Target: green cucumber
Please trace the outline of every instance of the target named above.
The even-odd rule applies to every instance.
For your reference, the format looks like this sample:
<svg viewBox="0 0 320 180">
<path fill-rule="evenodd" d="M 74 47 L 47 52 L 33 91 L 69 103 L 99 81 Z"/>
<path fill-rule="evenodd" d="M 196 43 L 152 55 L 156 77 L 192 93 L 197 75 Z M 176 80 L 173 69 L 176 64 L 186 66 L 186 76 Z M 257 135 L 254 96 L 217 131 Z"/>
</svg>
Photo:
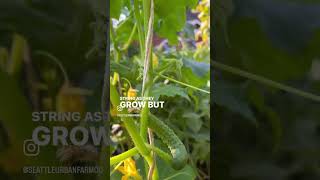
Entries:
<svg viewBox="0 0 320 180">
<path fill-rule="evenodd" d="M 149 126 L 160 138 L 168 147 L 170 150 L 172 157 L 172 167 L 177 170 L 179 170 L 183 168 L 186 164 L 188 158 L 188 154 L 184 145 L 179 138 L 174 132 L 171 128 L 170 128 L 163 122 L 153 115 L 151 113 L 150 116 Z"/>
</svg>

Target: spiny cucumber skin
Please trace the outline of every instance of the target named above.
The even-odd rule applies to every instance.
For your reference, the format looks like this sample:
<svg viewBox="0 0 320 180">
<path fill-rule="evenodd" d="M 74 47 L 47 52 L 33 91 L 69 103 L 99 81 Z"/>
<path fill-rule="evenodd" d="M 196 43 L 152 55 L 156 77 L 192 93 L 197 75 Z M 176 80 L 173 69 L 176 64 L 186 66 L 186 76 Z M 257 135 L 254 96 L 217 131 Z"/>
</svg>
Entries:
<svg viewBox="0 0 320 180">
<path fill-rule="evenodd" d="M 168 147 L 169 148 L 173 158 L 172 161 L 172 166 L 175 170 L 179 170 L 183 168 L 186 164 L 188 157 L 188 155 L 186 149 L 184 145 L 178 137 L 173 131 L 173 130 L 166 125 L 166 124 L 159 120 L 154 116 L 150 115 L 151 119 L 150 117 L 149 127 L 155 131 L 155 132 L 160 138 Z"/>
</svg>

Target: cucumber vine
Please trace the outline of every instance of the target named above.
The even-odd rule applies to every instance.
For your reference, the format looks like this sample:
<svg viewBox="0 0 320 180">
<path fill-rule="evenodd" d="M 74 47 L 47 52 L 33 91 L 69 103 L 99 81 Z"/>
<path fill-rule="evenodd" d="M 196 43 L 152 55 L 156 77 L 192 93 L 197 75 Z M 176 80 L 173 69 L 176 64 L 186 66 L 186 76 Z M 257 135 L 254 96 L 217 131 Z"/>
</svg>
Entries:
<svg viewBox="0 0 320 180">
<path fill-rule="evenodd" d="M 114 64 L 129 71 L 133 70 L 120 61 L 126 62 L 125 54 L 130 52 L 131 45 L 137 40 L 139 44 L 139 51 L 138 56 L 140 68 L 140 76 L 135 81 L 141 81 L 141 87 L 140 95 L 144 98 L 151 96 L 156 83 L 160 80 L 165 80 L 170 82 L 204 94 L 210 94 L 210 92 L 187 82 L 183 82 L 172 77 L 166 70 L 169 69 L 170 64 L 161 70 L 157 68 L 159 63 L 157 57 L 154 53 L 153 41 L 155 32 L 160 31 L 154 27 L 160 22 L 155 22 L 155 10 L 159 10 L 159 3 L 155 9 L 157 1 L 151 0 L 134 0 L 126 3 L 128 12 L 124 21 L 116 21 L 117 25 L 110 25 L 110 38 L 112 42 L 111 54 L 113 58 L 113 64 Z M 189 156 L 186 147 L 172 129 L 168 126 L 159 118 L 151 112 L 147 105 L 138 112 L 141 118 L 137 119 L 130 116 L 118 116 L 121 122 L 126 130 L 132 141 L 134 146 L 123 152 L 110 158 L 110 166 L 115 167 L 119 167 L 121 163 L 132 156 L 139 155 L 144 159 L 145 163 L 146 177 L 151 180 L 159 180 L 159 174 L 155 157 L 157 156 L 171 165 L 172 169 L 180 170 L 184 168 L 187 162 Z M 136 89 L 131 85 L 135 84 L 123 76 L 116 69 L 112 76 L 110 76 L 110 99 L 112 111 L 118 108 L 120 104 L 120 98 L 124 95 L 128 97 L 137 96 Z M 153 139 L 153 133 L 170 149 L 170 154 L 155 146 Z M 121 39 L 118 29 L 128 23 L 132 29 L 125 40 Z M 121 109 L 121 115 L 131 113 L 131 109 Z M 185 2 L 184 6 L 187 7 L 191 5 L 191 2 Z M 121 82 L 128 84 L 123 88 Z M 165 4 L 160 4 L 162 9 Z M 159 18 L 159 12 L 157 12 L 157 18 Z M 186 8 L 181 13 L 185 13 Z M 113 116 L 119 113 L 117 111 Z M 127 90 L 128 85 L 131 87 Z M 134 93 L 130 92 L 134 89 Z M 120 41 L 124 42 L 123 45 Z"/>
</svg>

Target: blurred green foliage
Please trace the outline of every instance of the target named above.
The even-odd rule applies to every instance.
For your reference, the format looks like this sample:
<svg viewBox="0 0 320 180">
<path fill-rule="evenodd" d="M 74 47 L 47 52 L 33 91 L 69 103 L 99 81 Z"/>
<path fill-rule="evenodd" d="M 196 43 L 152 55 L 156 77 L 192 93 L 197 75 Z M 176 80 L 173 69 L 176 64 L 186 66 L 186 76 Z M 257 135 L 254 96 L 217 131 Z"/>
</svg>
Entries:
<svg viewBox="0 0 320 180">
<path fill-rule="evenodd" d="M 85 111 L 100 111 L 101 85 L 104 72 L 104 54 L 90 53 L 95 43 L 94 39 L 96 8 L 92 2 L 87 0 L 65 1 L 49 0 L 45 1 L 27 0 L 5 0 L 0 2 L 0 42 L 1 52 L 0 89 L 0 118 L 1 126 L 0 179 L 58 179 L 73 179 L 72 175 L 40 175 L 34 176 L 22 173 L 22 167 L 28 165 L 61 165 L 60 161 L 56 156 L 56 147 L 43 147 L 38 158 L 28 157 L 23 154 L 23 141 L 30 138 L 34 127 L 40 125 L 51 126 L 55 124 L 47 122 L 38 124 L 31 121 L 31 111 L 55 111 L 55 100 L 64 82 L 64 77 L 58 65 L 48 57 L 37 55 L 38 51 L 46 52 L 59 60 L 70 78 L 71 84 L 77 87 L 90 89 L 94 92 L 92 96 L 86 97 Z M 90 175 L 75 178 L 82 179 L 94 178 L 94 176 Z"/>
<path fill-rule="evenodd" d="M 214 115 L 214 179 L 235 180 L 245 179 L 256 180 L 267 180 L 271 179 L 280 180 L 315 180 L 320 178 L 319 164 L 320 160 L 320 139 L 319 102 L 304 98 L 233 74 L 214 68 L 213 99 L 215 105 L 211 108 Z M 231 1 L 218 1 L 219 6 L 213 7 L 214 21 L 213 33 L 216 38 L 215 44 L 216 50 L 213 60 L 234 67 L 244 70 L 299 89 L 319 95 L 319 79 L 315 79 L 311 72 L 313 63 L 319 59 L 319 41 L 318 34 L 320 26 L 320 6 L 318 1 L 311 5 L 303 1 L 293 1 L 285 0 L 281 1 L 249 0 L 244 1 L 235 0 Z"/>
</svg>

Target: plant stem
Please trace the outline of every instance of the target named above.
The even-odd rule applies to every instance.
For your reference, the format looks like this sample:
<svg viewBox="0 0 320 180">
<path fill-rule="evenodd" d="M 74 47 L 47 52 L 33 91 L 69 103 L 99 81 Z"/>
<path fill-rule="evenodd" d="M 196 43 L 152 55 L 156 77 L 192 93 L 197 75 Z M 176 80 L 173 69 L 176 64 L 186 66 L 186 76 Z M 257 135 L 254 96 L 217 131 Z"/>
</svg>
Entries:
<svg viewBox="0 0 320 180">
<path fill-rule="evenodd" d="M 67 73 L 62 64 L 57 57 L 56 57 L 48 52 L 39 50 L 35 51 L 35 53 L 36 54 L 47 57 L 58 65 L 60 69 L 63 74 L 64 78 L 66 84 L 69 85 L 70 83 Z"/>
<path fill-rule="evenodd" d="M 218 69 L 238 75 L 242 77 L 250 79 L 275 88 L 294 94 L 305 98 L 320 102 L 320 96 L 309 93 L 292 87 L 279 83 L 263 77 L 261 76 L 256 75 L 239 69 L 226 65 L 213 61 L 212 60 L 211 64 Z"/>
<path fill-rule="evenodd" d="M 133 141 L 136 146 L 141 154 L 144 156 L 148 156 L 150 155 L 150 151 L 145 145 L 143 140 L 138 132 L 139 132 L 138 129 L 135 124 L 133 119 L 128 117 L 124 117 L 126 118 L 122 118 L 128 132 L 130 134 Z"/>
<path fill-rule="evenodd" d="M 152 146 L 148 144 L 147 147 L 148 145 L 148 149 L 149 148 L 157 154 L 157 155 L 168 163 L 171 163 L 172 159 L 172 158 L 169 154 L 154 146 Z"/>
<path fill-rule="evenodd" d="M 110 158 L 110 166 L 111 166 L 124 160 L 128 158 L 138 154 L 139 152 L 137 148 L 138 147 L 135 147 L 131 149 L 118 155 L 114 156 Z M 154 146 L 152 146 L 146 143 L 146 146 L 153 151 L 161 158 L 168 163 L 171 163 L 172 159 L 172 158 L 169 154 Z"/>
<path fill-rule="evenodd" d="M 153 30 L 154 13 L 153 8 L 153 0 L 150 1 L 152 1 L 150 9 L 151 9 L 150 17 L 148 23 L 148 29 L 146 39 L 145 49 L 146 51 L 144 55 L 144 69 L 143 74 L 142 91 L 142 95 L 144 95 L 144 92 L 146 88 L 146 84 L 147 84 L 151 77 L 147 76 L 150 75 L 149 71 L 151 66 L 150 62 L 152 51 Z M 145 1 L 147 0 L 143 0 Z"/>
<path fill-rule="evenodd" d="M 152 165 L 149 168 L 148 177 L 147 175 L 148 179 L 148 180 L 152 180 L 153 173 L 155 169 L 156 164 L 156 160 L 155 151 L 154 153 L 152 150 L 151 155 L 153 159 Z M 154 146 L 154 139 L 152 131 L 150 128 L 148 128 L 149 140 L 150 145 L 153 146 Z"/>
<path fill-rule="evenodd" d="M 143 78 L 142 87 L 142 96 L 146 97 L 147 96 L 149 95 L 149 92 L 152 81 L 150 81 L 151 78 L 149 73 L 150 69 L 150 59 L 152 46 L 153 28 L 154 15 L 153 6 L 153 1 L 151 0 L 151 2 L 145 2 L 150 0 L 145 0 L 143 1 L 144 11 L 144 20 L 148 22 L 148 27 L 147 31 L 145 47 L 144 62 Z M 140 122 L 140 134 L 143 138 L 145 140 L 147 136 L 148 118 L 149 110 L 147 106 L 142 109 L 142 110 Z M 149 4 L 148 8 L 145 6 Z M 150 18 L 148 15 L 150 11 Z M 149 9 L 147 13 L 146 9 Z"/>
<path fill-rule="evenodd" d="M 150 0 L 143 0 L 143 4 L 144 20 L 144 28 L 145 36 L 147 36 L 148 28 L 148 24 L 151 11 L 150 10 Z"/>
<path fill-rule="evenodd" d="M 168 80 L 184 86 L 200 91 L 205 93 L 210 94 L 210 91 L 205 90 L 194 86 L 183 82 L 177 80 L 164 75 L 158 73 L 157 75 L 158 75 L 163 78 L 168 79 Z"/>
<path fill-rule="evenodd" d="M 142 92 L 142 96 L 147 97 L 145 96 L 149 96 L 149 92 L 152 85 L 153 84 L 152 79 L 152 63 L 151 59 L 152 49 L 153 32 L 154 14 L 154 1 L 152 0 L 143 0 L 144 20 L 145 39 L 144 68 L 143 73 Z M 143 140 L 146 140 L 148 125 L 148 121 L 149 109 L 146 105 L 142 110 L 140 121 L 140 135 L 142 136 Z M 145 158 L 149 166 L 149 169 L 147 175 L 148 180 L 156 180 L 159 178 L 158 175 L 158 171 L 155 162 L 155 157 L 153 153 L 150 157 Z M 149 138 L 151 145 L 153 140 L 153 138 L 149 131 Z"/>
<path fill-rule="evenodd" d="M 138 149 L 142 156 L 150 156 L 150 151 L 146 146 L 143 140 L 138 132 L 138 130 L 134 122 L 134 119 L 130 117 L 123 117 L 120 119 L 122 119 L 127 130 L 135 145 Z M 115 86 L 114 85 L 110 85 L 110 99 L 112 104 L 114 108 L 117 108 L 119 106 L 120 102 L 119 94 L 118 93 Z M 125 109 L 122 110 L 123 114 L 128 114 L 127 110 Z"/>
<path fill-rule="evenodd" d="M 131 21 L 129 21 L 132 16 L 132 11 L 130 11 L 128 16 L 127 17 L 127 18 L 117 25 L 116 29 L 121 29 L 122 27 L 123 26 L 127 23 Z"/>
<path fill-rule="evenodd" d="M 114 156 L 110 158 L 110 166 L 111 166 L 124 160 L 137 154 L 138 154 L 139 150 L 138 152 L 138 149 L 135 147 L 131 149 L 118 155 Z"/>
<path fill-rule="evenodd" d="M 154 161 L 154 158 L 151 156 L 147 156 L 149 157 L 145 157 L 145 159 L 147 162 L 149 166 L 149 171 L 148 169 L 147 175 L 148 177 L 148 174 L 152 174 L 152 180 L 158 180 L 159 178 L 158 171 L 156 166 L 153 166 L 155 167 L 151 169 L 153 171 L 150 171 L 150 169 L 153 165 Z"/>
<path fill-rule="evenodd" d="M 110 29 L 110 39 L 112 40 L 114 47 L 114 51 L 115 49 L 114 54 L 115 60 L 118 64 L 120 61 L 121 56 L 119 47 L 117 42 L 115 38 L 115 34 L 113 26 L 111 24 Z"/>
<path fill-rule="evenodd" d="M 118 163 L 110 173 L 110 177 L 118 168 L 119 167 L 120 167 L 123 162 L 124 161 L 122 161 Z"/>
<path fill-rule="evenodd" d="M 148 118 L 149 110 L 148 106 L 144 106 L 146 107 L 142 108 L 141 112 L 140 116 L 141 114 L 140 121 L 140 135 L 144 141 L 145 142 L 146 142 L 147 136 L 148 122 Z M 148 96 L 149 94 L 149 90 L 147 90 L 145 95 Z M 146 101 L 146 105 L 148 102 L 149 101 Z"/>
<path fill-rule="evenodd" d="M 129 38 L 122 49 L 120 50 L 122 51 L 126 51 L 129 47 L 133 40 L 133 38 L 137 29 L 137 23 L 135 23 L 132 31 L 129 37 Z"/>
<path fill-rule="evenodd" d="M 132 88 L 133 88 L 130 81 L 126 78 L 122 77 L 121 79 L 125 80 L 129 85 L 131 89 Z"/>
<path fill-rule="evenodd" d="M 139 7 L 138 0 L 134 0 L 134 15 L 137 22 L 136 21 L 138 31 L 140 46 L 140 47 L 141 58 L 143 58 L 144 50 L 144 35 L 142 29 L 141 15 L 140 12 Z"/>
<path fill-rule="evenodd" d="M 11 75 L 18 76 L 21 70 L 23 64 L 23 60 L 27 43 L 26 39 L 22 36 L 18 34 L 14 34 L 13 36 L 13 40 L 11 49 L 10 60 L 7 69 L 9 74 Z"/>
</svg>

